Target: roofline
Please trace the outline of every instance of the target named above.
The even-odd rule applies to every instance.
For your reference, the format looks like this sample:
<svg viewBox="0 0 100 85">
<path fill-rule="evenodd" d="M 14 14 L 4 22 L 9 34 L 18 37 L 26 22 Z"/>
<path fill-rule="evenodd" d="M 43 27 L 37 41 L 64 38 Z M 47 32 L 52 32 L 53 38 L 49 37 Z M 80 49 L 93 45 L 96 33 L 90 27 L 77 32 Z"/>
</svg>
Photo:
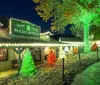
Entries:
<svg viewBox="0 0 100 85">
<path fill-rule="evenodd" d="M 13 48 L 18 47 L 53 47 L 51 46 L 56 47 L 61 47 L 65 46 L 63 47 L 70 46 L 77 46 L 73 44 L 73 45 L 61 43 L 0 43 L 0 48 L 4 47 L 5 48 L 9 48 L 9 47 Z M 78 44 L 77 45 L 78 47 Z"/>
</svg>

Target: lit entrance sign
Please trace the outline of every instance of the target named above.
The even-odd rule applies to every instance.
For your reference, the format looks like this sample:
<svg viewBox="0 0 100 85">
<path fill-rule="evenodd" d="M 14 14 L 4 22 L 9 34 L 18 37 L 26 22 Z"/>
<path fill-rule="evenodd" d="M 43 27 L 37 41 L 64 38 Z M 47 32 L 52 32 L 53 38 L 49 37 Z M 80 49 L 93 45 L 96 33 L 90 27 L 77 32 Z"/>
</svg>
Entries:
<svg viewBox="0 0 100 85">
<path fill-rule="evenodd" d="M 16 19 L 10 18 L 10 35 L 13 37 L 18 37 L 22 38 L 20 37 L 31 38 L 35 38 L 39 39 L 40 37 L 40 26 L 38 26 L 27 21 Z"/>
</svg>

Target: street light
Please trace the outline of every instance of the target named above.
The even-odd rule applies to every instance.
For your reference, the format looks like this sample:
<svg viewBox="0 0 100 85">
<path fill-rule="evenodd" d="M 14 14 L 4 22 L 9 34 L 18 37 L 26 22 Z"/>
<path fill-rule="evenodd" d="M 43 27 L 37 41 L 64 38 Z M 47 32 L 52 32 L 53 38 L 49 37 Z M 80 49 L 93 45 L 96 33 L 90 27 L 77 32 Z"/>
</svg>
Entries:
<svg viewBox="0 0 100 85">
<path fill-rule="evenodd" d="M 62 81 L 64 81 L 64 58 L 62 58 Z"/>
<path fill-rule="evenodd" d="M 63 59 L 62 60 L 62 81 L 64 81 L 64 63 L 65 53 L 62 47 L 59 47 L 59 58 Z"/>
</svg>

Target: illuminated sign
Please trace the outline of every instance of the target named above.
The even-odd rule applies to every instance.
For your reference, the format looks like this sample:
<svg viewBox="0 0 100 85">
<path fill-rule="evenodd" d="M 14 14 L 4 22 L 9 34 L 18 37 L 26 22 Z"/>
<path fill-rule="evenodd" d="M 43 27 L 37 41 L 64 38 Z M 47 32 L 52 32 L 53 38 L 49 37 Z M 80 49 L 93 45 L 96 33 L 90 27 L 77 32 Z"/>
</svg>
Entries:
<svg viewBox="0 0 100 85">
<path fill-rule="evenodd" d="M 15 19 L 11 18 L 10 21 L 10 35 L 22 37 L 28 38 L 26 37 L 30 38 L 28 37 L 35 38 L 40 38 L 40 27 L 27 21 Z"/>
</svg>

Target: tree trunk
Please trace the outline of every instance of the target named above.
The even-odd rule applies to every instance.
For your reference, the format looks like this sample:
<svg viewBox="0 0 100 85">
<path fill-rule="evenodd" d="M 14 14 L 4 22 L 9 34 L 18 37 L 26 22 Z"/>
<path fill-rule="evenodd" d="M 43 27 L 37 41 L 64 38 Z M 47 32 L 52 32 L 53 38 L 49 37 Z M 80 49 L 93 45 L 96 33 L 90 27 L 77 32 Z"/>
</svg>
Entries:
<svg viewBox="0 0 100 85">
<path fill-rule="evenodd" d="M 89 36 L 89 23 L 85 23 L 84 26 L 84 52 L 89 52 L 90 50 L 90 49 Z"/>
</svg>

